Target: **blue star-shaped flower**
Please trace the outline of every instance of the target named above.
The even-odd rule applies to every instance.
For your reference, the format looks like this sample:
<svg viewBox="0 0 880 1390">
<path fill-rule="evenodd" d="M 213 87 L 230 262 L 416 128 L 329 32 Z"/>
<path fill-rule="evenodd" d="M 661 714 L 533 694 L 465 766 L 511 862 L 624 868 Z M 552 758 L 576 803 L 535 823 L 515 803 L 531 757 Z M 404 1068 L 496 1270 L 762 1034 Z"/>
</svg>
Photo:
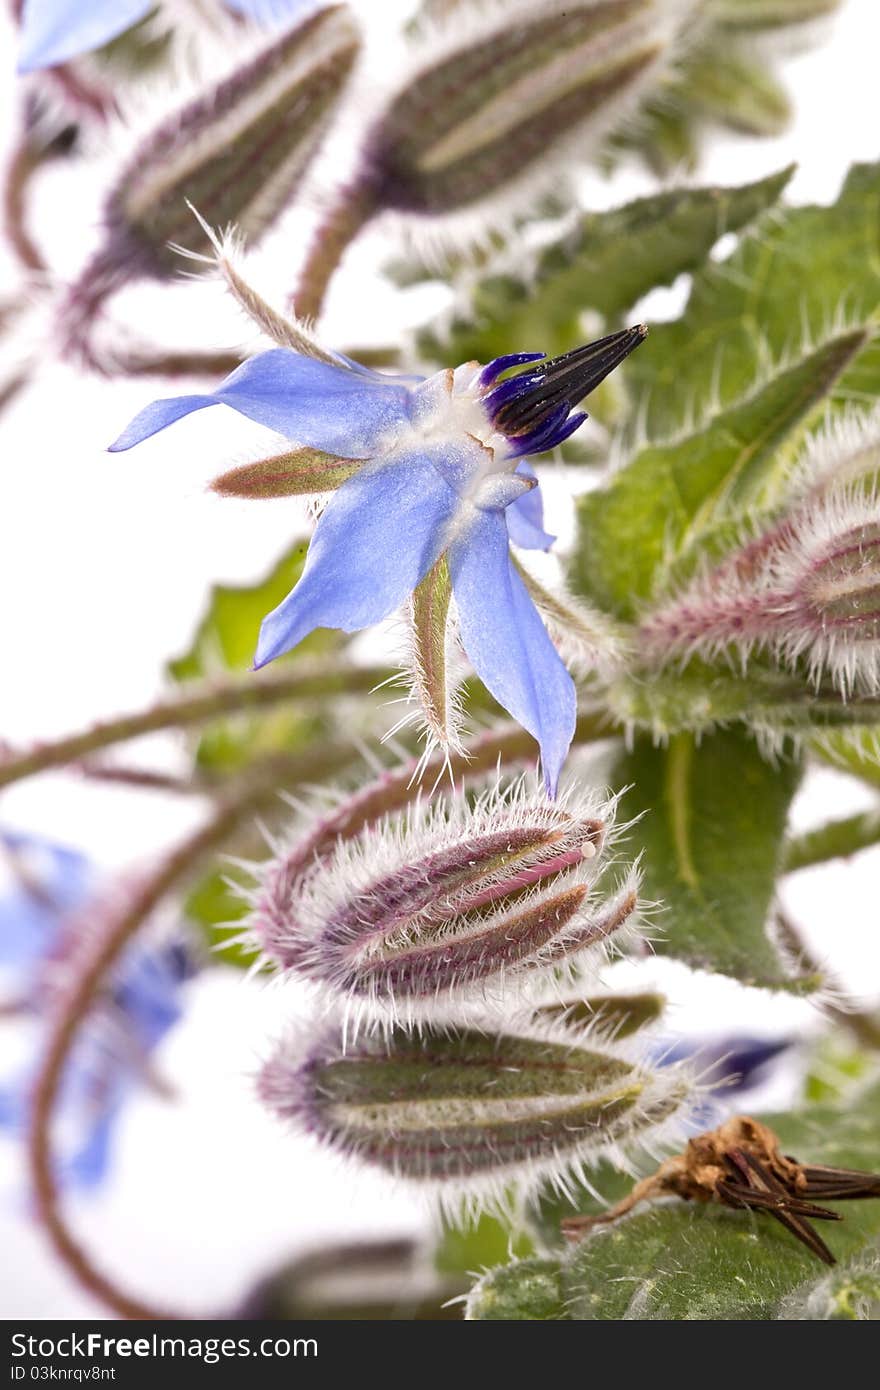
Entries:
<svg viewBox="0 0 880 1390">
<path fill-rule="evenodd" d="M 18 71 L 26 72 L 59 64 L 79 55 L 100 48 L 144 18 L 155 8 L 155 0 L 24 0 L 21 22 L 22 28 Z M 313 0 L 216 0 L 232 10 L 265 23 L 283 20 L 310 6 Z"/>
<path fill-rule="evenodd" d="M 194 959 L 179 939 L 157 946 L 131 948 L 108 983 L 74 1049 L 64 1077 L 60 1108 L 60 1177 L 65 1181 L 87 1187 L 96 1185 L 106 1174 L 115 1123 L 129 1091 L 150 1078 L 150 1056 L 181 1015 L 181 986 L 194 973 Z M 0 899 L 0 999 L 17 1014 L 34 1018 L 38 1027 L 63 979 L 67 961 L 76 951 L 78 933 L 91 929 L 91 914 L 77 915 L 93 898 L 96 877 L 89 862 L 76 851 L 30 837 L 6 832 L 0 835 L 0 847 L 10 869 L 11 887 Z M 26 1066 L 0 1080 L 0 1128 L 19 1136 L 26 1129 L 32 1073 Z"/>
<path fill-rule="evenodd" d="M 442 371 L 426 380 L 377 374 L 341 357 L 323 361 L 282 347 L 256 356 L 232 373 L 215 392 L 167 399 L 147 405 L 110 448 L 126 450 L 193 411 L 221 403 L 303 445 L 361 465 L 339 488 L 318 521 L 301 581 L 263 623 L 255 661 L 257 668 L 293 648 L 317 626 L 357 631 L 386 618 L 402 605 L 441 556 L 447 557 L 459 618 L 462 644 L 476 672 L 499 703 L 539 741 L 547 790 L 553 795 L 576 726 L 575 688 L 512 561 L 508 542 L 546 550 L 553 538 L 544 533 L 534 474 L 522 456 L 553 448 L 575 431 L 587 416 L 573 408 L 644 339 L 646 330 L 642 326 L 616 333 L 551 361 L 539 353 L 520 353 Z M 522 372 L 503 378 L 509 368 L 526 366 Z"/>
</svg>

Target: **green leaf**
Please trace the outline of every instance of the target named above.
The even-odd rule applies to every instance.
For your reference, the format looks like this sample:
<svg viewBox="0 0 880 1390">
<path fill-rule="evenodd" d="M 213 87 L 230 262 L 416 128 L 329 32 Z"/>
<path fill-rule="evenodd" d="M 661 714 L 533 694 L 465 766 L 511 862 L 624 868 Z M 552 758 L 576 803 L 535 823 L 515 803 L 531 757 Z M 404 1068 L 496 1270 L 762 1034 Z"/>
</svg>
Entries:
<svg viewBox="0 0 880 1390">
<path fill-rule="evenodd" d="M 217 585 L 212 588 L 207 608 L 188 650 L 168 664 L 168 673 L 178 682 L 208 678 L 220 672 L 246 670 L 251 667 L 262 619 L 284 599 L 301 577 L 309 542 L 302 540 L 292 545 L 264 578 L 253 585 L 233 586 Z M 230 772 L 259 755 L 282 749 L 289 752 L 305 747 L 326 732 L 325 722 L 317 712 L 287 703 L 255 714 L 240 714 L 228 719 L 215 721 L 200 734 L 195 761 L 200 770 L 213 773 Z M 293 653 L 279 659 L 288 663 L 340 651 L 346 639 L 340 634 L 320 629 L 301 642 Z"/>
<path fill-rule="evenodd" d="M 578 320 L 590 308 L 615 321 L 651 288 L 670 283 L 680 274 L 701 265 L 713 245 L 726 232 L 739 230 L 776 203 L 794 170 L 791 166 L 772 177 L 737 188 L 671 189 L 607 213 L 583 215 L 561 238 L 542 248 L 524 274 L 521 256 L 502 258 L 492 273 L 477 280 L 467 292 L 467 302 L 443 327 L 423 330 L 418 343 L 421 353 L 447 366 L 471 359 L 487 361 L 519 344 L 554 353 L 570 349 L 583 334 Z"/>
<path fill-rule="evenodd" d="M 470 1320 L 561 1320 L 569 1316 L 563 1305 L 561 1264 L 559 1260 L 531 1258 L 493 1270 L 476 1284 L 468 1299 L 466 1317 Z"/>
<path fill-rule="evenodd" d="M 225 862 L 221 867 L 210 871 L 194 885 L 184 900 L 183 908 L 186 918 L 200 930 L 211 955 L 211 959 L 243 969 L 250 968 L 257 952 L 229 939 L 235 926 L 242 922 L 248 911 L 247 903 L 236 887 L 250 886 L 253 880 L 242 870 Z"/>
<path fill-rule="evenodd" d="M 877 1243 L 880 1238 L 880 1200 L 830 1203 L 845 1219 L 821 1232 L 843 1264 L 829 1275 L 806 1249 L 768 1216 L 676 1202 L 648 1208 L 591 1235 L 575 1249 L 562 1279 L 569 1316 L 577 1320 L 768 1320 L 806 1315 L 823 1318 L 863 1316 L 877 1295 Z M 880 1088 L 874 1087 L 849 1109 L 815 1108 L 797 1114 L 764 1118 L 781 1138 L 783 1150 L 807 1162 L 869 1170 L 876 1167 L 878 1130 L 880 1126 Z"/>
<path fill-rule="evenodd" d="M 524 1233 L 512 1234 L 507 1223 L 484 1212 L 475 1220 L 465 1224 L 444 1222 L 434 1256 L 435 1269 L 442 1274 L 473 1274 L 478 1271 L 506 1264 L 514 1257 L 524 1257 L 533 1254 L 532 1240 Z"/>
<path fill-rule="evenodd" d="M 832 13 L 841 6 L 842 0 L 708 0 L 707 7 L 710 17 L 725 27 L 733 30 L 758 31 L 806 23 Z"/>
<path fill-rule="evenodd" d="M 686 77 L 680 85 L 684 96 L 696 112 L 744 133 L 759 136 L 779 135 L 790 122 L 792 111 L 787 94 L 767 65 L 722 34 L 704 47 L 698 57 L 688 63 Z"/>
<path fill-rule="evenodd" d="M 880 789 L 880 727 L 880 711 L 878 711 L 876 725 L 872 727 L 858 728 L 846 731 L 835 731 L 822 735 L 821 740 L 811 745 L 811 749 L 820 760 L 865 782 L 872 787 Z"/>
<path fill-rule="evenodd" d="M 841 1263 L 830 1273 L 768 1215 L 675 1201 L 643 1208 L 611 1226 L 600 1227 L 584 1241 L 554 1258 L 523 1260 L 490 1271 L 477 1282 L 467 1305 L 472 1319 L 689 1320 L 863 1319 L 877 1316 L 880 1263 L 880 1200 L 829 1203 L 845 1218 L 822 1231 Z M 873 1084 L 845 1103 L 811 1107 L 794 1113 L 761 1117 L 780 1137 L 784 1151 L 812 1164 L 875 1170 L 880 1112 L 880 1086 Z M 590 1176 L 605 1202 L 620 1200 L 633 1182 L 605 1164 Z M 559 1198 L 542 1203 L 539 1222 L 546 1241 L 559 1246 L 559 1221 L 574 1209 Z M 576 1202 L 576 1210 L 598 1213 L 604 1205 L 584 1189 Z"/>
<path fill-rule="evenodd" d="M 643 736 L 616 761 L 609 779 L 613 786 L 632 786 L 621 801 L 623 817 L 641 816 L 627 842 L 628 853 L 643 852 L 644 897 L 662 903 L 655 949 L 695 967 L 727 974 L 746 984 L 782 988 L 792 985 L 765 931 L 780 861 L 788 808 L 801 774 L 797 762 L 785 761 L 775 768 L 762 758 L 753 739 L 740 729 L 719 730 L 698 742 L 690 734 L 677 735 L 662 749 Z"/>
<path fill-rule="evenodd" d="M 206 678 L 223 671 L 248 669 L 252 664 L 261 622 L 265 615 L 280 603 L 301 577 L 309 542 L 303 538 L 290 547 L 264 578 L 252 584 L 238 586 L 216 585 L 211 588 L 208 604 L 191 644 L 183 654 L 168 663 L 169 675 L 178 682 Z M 297 650 L 308 649 L 312 654 L 325 651 L 334 645 L 321 632 L 303 642 Z"/>
<path fill-rule="evenodd" d="M 843 1263 L 818 1282 L 801 1286 L 781 1302 L 777 1316 L 778 1320 L 880 1320 L 880 1247 L 875 1247 Z"/>
<path fill-rule="evenodd" d="M 628 382 L 641 393 L 646 435 L 654 439 L 679 432 L 690 418 L 702 419 L 754 392 L 756 382 L 766 379 L 768 363 L 784 361 L 805 340 L 821 344 L 835 324 L 852 328 L 877 325 L 880 308 L 880 163 L 854 166 L 837 203 L 830 207 L 806 207 L 777 212 L 744 238 L 725 261 L 707 264 L 695 277 L 687 308 L 678 321 L 654 327 L 648 343 L 629 365 Z M 880 389 L 880 347 L 874 340 L 836 384 L 833 402 L 872 401 Z"/>
<path fill-rule="evenodd" d="M 826 397 L 865 344 L 865 334 L 860 330 L 834 337 L 817 350 L 766 380 L 759 390 L 717 416 L 703 428 L 672 443 L 647 445 L 603 488 L 587 494 L 580 503 L 580 544 L 571 566 L 572 587 L 606 609 L 628 619 L 635 616 L 641 604 L 683 578 L 682 550 L 691 550 L 690 569 L 705 552 L 705 536 L 712 535 L 716 552 L 737 539 L 743 520 L 778 501 L 796 444 L 823 407 Z M 643 350 L 658 354 L 650 336 Z"/>
</svg>

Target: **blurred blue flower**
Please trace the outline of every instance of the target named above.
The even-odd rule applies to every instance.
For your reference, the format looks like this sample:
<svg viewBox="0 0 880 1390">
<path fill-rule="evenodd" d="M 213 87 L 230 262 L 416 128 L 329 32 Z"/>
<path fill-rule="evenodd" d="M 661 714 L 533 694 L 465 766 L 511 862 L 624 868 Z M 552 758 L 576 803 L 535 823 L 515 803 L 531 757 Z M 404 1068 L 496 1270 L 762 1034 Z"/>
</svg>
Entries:
<svg viewBox="0 0 880 1390">
<path fill-rule="evenodd" d="M 774 1074 L 775 1066 L 794 1045 L 790 1037 L 771 1038 L 741 1034 L 727 1034 L 718 1037 L 680 1038 L 672 1042 L 660 1043 L 654 1052 L 656 1060 L 664 1065 L 690 1060 L 703 1085 L 709 1088 L 695 1105 L 691 1119 L 699 1128 L 711 1128 L 722 1118 L 739 1111 Z"/>
<path fill-rule="evenodd" d="M 156 8 L 155 0 L 24 0 L 21 21 L 21 38 L 18 70 L 23 73 L 52 66 L 101 47 L 143 19 Z M 313 0 L 216 0 L 231 10 L 265 23 L 281 21 L 312 6 Z"/>
<path fill-rule="evenodd" d="M 545 533 L 534 473 L 522 456 L 554 448 L 587 418 L 574 407 L 644 339 L 642 327 L 617 333 L 551 361 L 538 352 L 505 355 L 484 366 L 471 362 L 424 379 L 381 375 L 341 357 L 323 361 L 282 347 L 256 356 L 232 373 L 215 392 L 167 399 L 147 405 L 110 448 L 126 450 L 193 411 L 222 404 L 304 446 L 363 464 L 339 488 L 318 521 L 302 578 L 287 598 L 263 622 L 255 662 L 257 668 L 288 651 L 318 626 L 356 631 L 382 620 L 399 608 L 442 555 L 447 555 L 465 652 L 491 694 L 539 742 L 546 786 L 553 795 L 575 729 L 576 703 L 574 686 L 510 557 L 509 542 L 545 550 L 554 540 Z M 525 369 L 504 378 L 509 368 Z"/>
<path fill-rule="evenodd" d="M 182 985 L 194 972 L 194 956 L 180 938 L 153 947 L 132 946 L 110 979 L 74 1049 L 65 1075 L 59 1113 L 60 1180 L 87 1187 L 99 1183 L 107 1169 L 114 1126 L 127 1095 L 139 1084 L 158 1085 L 150 1069 L 152 1052 L 181 1016 Z M 64 981 L 65 964 L 93 923 L 95 875 L 88 861 L 76 851 L 27 836 L 1 832 L 0 845 L 10 871 L 11 885 L 0 899 L 0 1012 L 36 1020 L 38 1055 L 40 1022 L 51 1009 L 55 991 Z M 32 1072 L 28 1067 L 0 1078 L 0 1128 L 19 1136 L 26 1130 Z"/>
</svg>

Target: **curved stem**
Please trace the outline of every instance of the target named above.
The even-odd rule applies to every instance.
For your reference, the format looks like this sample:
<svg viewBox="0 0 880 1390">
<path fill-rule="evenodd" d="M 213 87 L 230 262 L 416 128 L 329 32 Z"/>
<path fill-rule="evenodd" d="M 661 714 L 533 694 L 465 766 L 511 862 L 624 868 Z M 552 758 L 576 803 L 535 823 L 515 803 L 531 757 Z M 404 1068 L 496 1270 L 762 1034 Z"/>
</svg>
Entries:
<svg viewBox="0 0 880 1390">
<path fill-rule="evenodd" d="M 47 267 L 45 259 L 31 235 L 27 225 L 27 197 L 32 177 L 43 161 L 41 154 L 33 149 L 24 133 L 13 151 L 7 167 L 3 197 L 4 228 L 8 243 L 22 266 L 28 271 L 35 273 L 44 272 Z"/>
<path fill-rule="evenodd" d="M 285 700 L 317 701 L 341 694 L 369 692 L 389 677 L 385 669 L 328 666 L 305 669 L 299 666 L 202 685 L 140 711 L 102 722 L 84 730 L 21 752 L 8 751 L 0 761 L 0 788 L 36 774 L 77 761 L 111 745 L 165 729 L 186 727 L 237 712 L 262 709 Z"/>
<path fill-rule="evenodd" d="M 323 220 L 314 235 L 291 302 L 296 317 L 301 320 L 310 321 L 319 317 L 330 282 L 348 247 L 377 210 L 375 192 L 367 181 L 354 183 L 343 189 L 337 201 Z"/>
<path fill-rule="evenodd" d="M 126 946 L 170 890 L 179 886 L 208 854 L 215 852 L 234 834 L 245 817 L 255 814 L 277 795 L 278 781 L 277 770 L 268 775 L 245 778 L 235 792 L 214 808 L 212 816 L 165 857 L 131 895 L 117 918 L 111 920 L 101 937 L 97 939 L 65 995 L 54 1018 L 33 1093 L 28 1142 L 29 1165 L 38 1215 L 58 1255 L 84 1288 L 94 1294 L 125 1319 L 163 1319 L 176 1316 L 120 1289 L 114 1279 L 99 1269 L 67 1225 L 54 1172 L 51 1126 L 67 1063 L 80 1028 L 88 1016 L 103 978 L 115 965 Z"/>
<path fill-rule="evenodd" d="M 110 375 L 136 377 L 158 375 L 172 378 L 194 376 L 227 376 L 247 359 L 246 355 L 233 351 L 218 351 L 214 352 L 197 350 L 153 351 L 145 348 L 113 354 L 111 360 L 105 368 Z"/>
<path fill-rule="evenodd" d="M 51 1126 L 68 1059 L 104 977 L 114 968 L 123 951 L 165 896 L 189 877 L 205 856 L 218 850 L 237 832 L 243 820 L 274 800 L 291 760 L 273 759 L 243 777 L 236 788 L 216 804 L 212 816 L 165 857 L 132 894 L 117 918 L 110 920 L 101 937 L 96 939 L 62 1000 L 54 1018 L 34 1088 L 28 1140 L 29 1163 L 37 1211 L 57 1253 L 81 1285 L 126 1319 L 164 1320 L 176 1316 L 129 1293 L 97 1266 L 69 1227 L 62 1210 L 54 1171 Z M 413 760 L 388 772 L 317 824 L 304 852 L 311 859 L 341 837 L 347 837 L 413 797 L 412 777 L 419 761 Z M 474 739 L 465 752 L 448 760 L 451 775 L 484 774 L 504 758 L 520 761 L 535 755 L 535 742 L 519 726 L 509 725 Z M 584 713 L 577 726 L 576 741 L 582 743 L 608 736 L 613 731 L 603 713 Z M 427 764 L 427 771 L 440 776 L 448 762 L 439 754 Z"/>
<path fill-rule="evenodd" d="M 828 822 L 815 829 L 789 839 L 784 847 L 782 867 L 783 872 L 792 872 L 853 854 L 880 844 L 880 808 Z"/>
</svg>

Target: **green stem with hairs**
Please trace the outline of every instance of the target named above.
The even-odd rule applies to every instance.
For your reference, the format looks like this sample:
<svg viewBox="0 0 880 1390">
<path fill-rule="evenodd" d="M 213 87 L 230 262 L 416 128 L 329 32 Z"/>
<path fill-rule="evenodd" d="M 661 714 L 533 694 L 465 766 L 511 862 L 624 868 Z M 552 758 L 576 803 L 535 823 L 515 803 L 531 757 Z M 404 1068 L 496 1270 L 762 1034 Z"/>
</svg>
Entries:
<svg viewBox="0 0 880 1390">
<path fill-rule="evenodd" d="M 335 203 L 322 221 L 313 237 L 292 298 L 292 308 L 297 318 L 306 322 L 316 320 L 320 315 L 329 285 L 347 249 L 377 210 L 375 192 L 368 182 L 356 182 L 343 189 Z"/>
<path fill-rule="evenodd" d="M 296 665 L 261 674 L 250 674 L 186 688 L 179 694 L 142 710 L 101 722 L 85 730 L 20 751 L 9 750 L 0 756 L 0 789 L 25 778 L 78 761 L 112 745 L 165 729 L 190 727 L 232 714 L 264 709 L 284 701 L 321 701 L 337 695 L 367 693 L 389 678 L 388 669 L 349 667 Z"/>
</svg>

